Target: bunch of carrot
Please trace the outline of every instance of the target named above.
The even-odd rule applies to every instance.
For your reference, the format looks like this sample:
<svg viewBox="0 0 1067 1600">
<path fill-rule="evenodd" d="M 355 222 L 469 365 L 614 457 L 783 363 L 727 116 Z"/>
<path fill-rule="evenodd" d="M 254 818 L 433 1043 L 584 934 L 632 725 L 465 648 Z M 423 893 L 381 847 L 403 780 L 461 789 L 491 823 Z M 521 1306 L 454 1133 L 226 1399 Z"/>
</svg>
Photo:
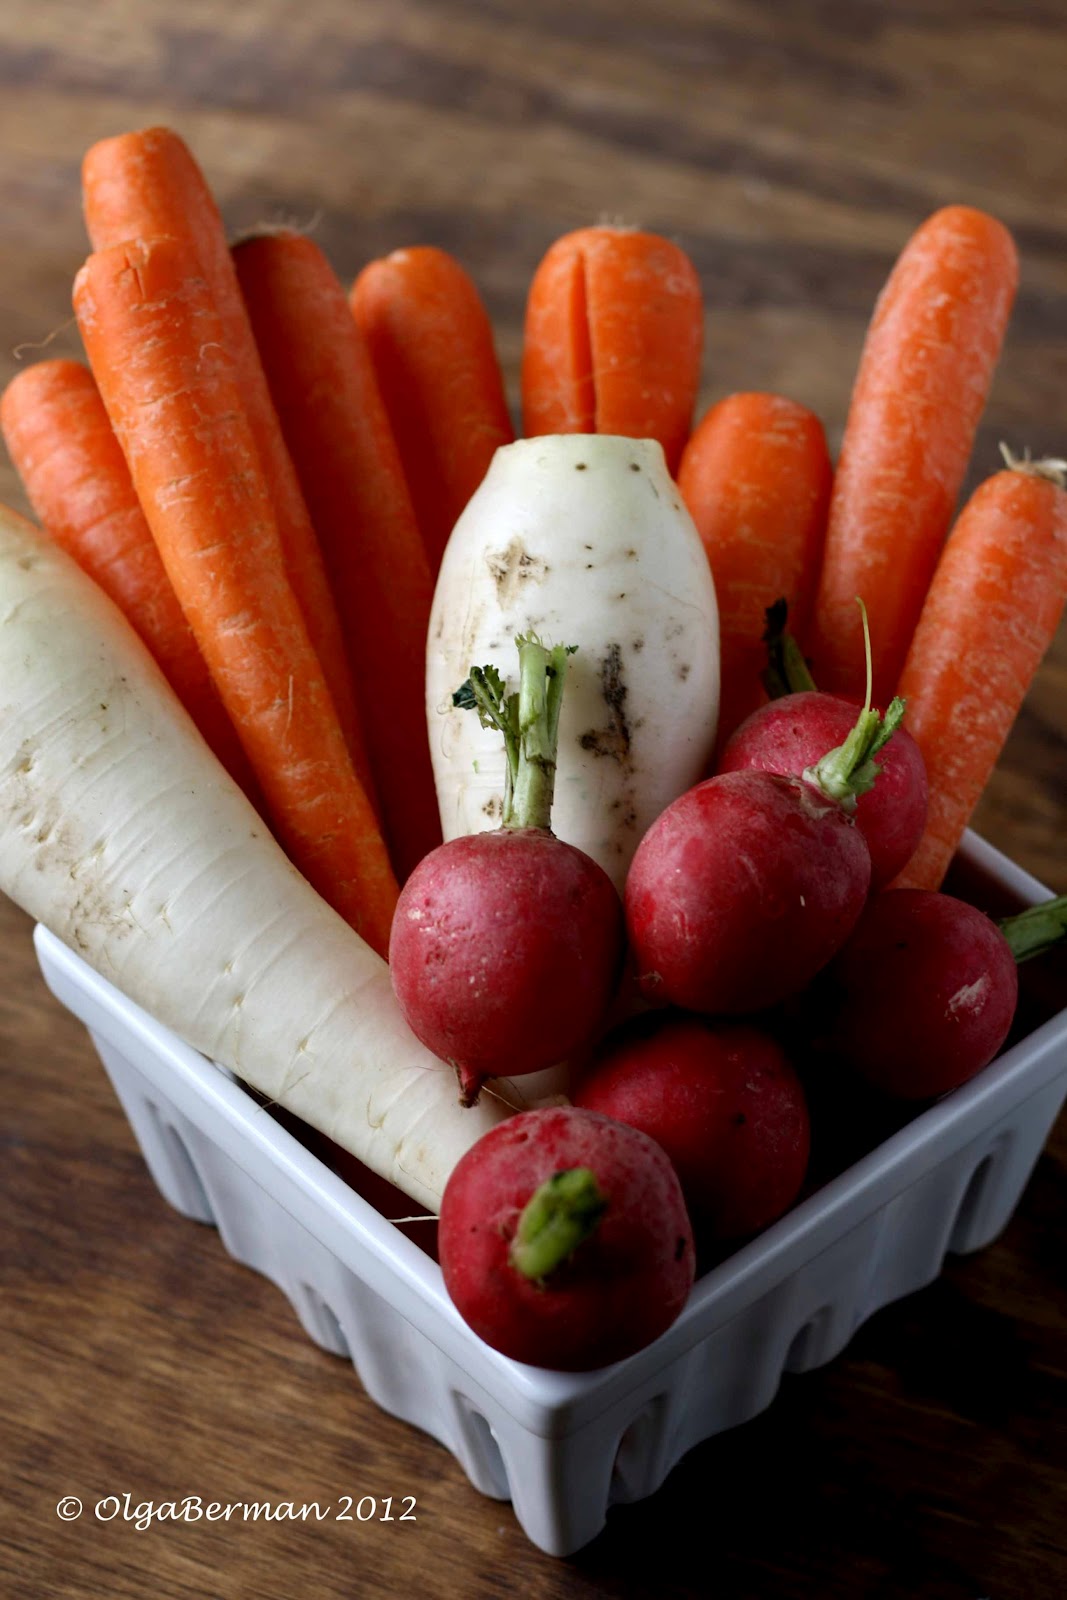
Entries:
<svg viewBox="0 0 1067 1600">
<path fill-rule="evenodd" d="M 424 645 L 434 579 L 449 532 L 512 429 L 488 317 L 470 277 L 440 249 L 409 248 L 366 266 L 347 297 L 320 248 L 296 231 L 268 228 L 229 249 L 216 203 L 191 153 L 173 131 L 153 129 L 100 142 L 84 158 L 84 207 L 93 253 L 77 276 L 73 301 L 90 366 L 47 360 L 14 379 L 0 405 L 3 433 L 41 522 L 126 613 L 219 759 L 262 809 L 298 867 L 376 948 L 384 951 L 399 883 L 440 839 L 424 716 Z M 559 239 L 531 282 L 521 371 L 525 432 L 598 432 L 659 439 L 708 551 L 719 596 L 723 678 L 719 747 L 761 699 L 764 610 L 782 597 L 821 687 L 849 695 L 861 690 L 855 594 L 868 603 L 876 698 L 901 690 L 931 778 L 928 834 L 902 882 L 937 887 L 1056 624 L 1067 588 L 1067 501 L 1060 467 L 1013 462 L 979 490 L 944 543 L 1015 293 L 1016 252 L 1004 227 L 978 211 L 953 206 L 933 215 L 904 249 L 875 311 L 855 387 L 836 478 L 820 421 L 800 404 L 772 394 L 729 395 L 689 434 L 700 374 L 704 310 L 696 271 L 677 245 L 639 229 L 590 226 Z"/>
<path fill-rule="evenodd" d="M 514 438 L 488 317 L 472 281 L 454 259 L 433 247 L 401 250 L 364 268 L 348 297 L 316 244 L 291 230 L 269 228 L 229 249 L 216 203 L 189 149 L 170 129 L 150 129 L 97 143 L 83 161 L 84 212 L 93 253 L 76 277 L 73 302 L 89 364 L 47 360 L 17 377 L 3 396 L 0 424 L 41 525 L 92 575 L 137 630 L 215 754 L 266 815 L 297 867 L 378 951 L 385 950 L 399 883 L 440 839 L 424 712 L 424 648 L 434 577 L 451 528 L 484 475 L 494 451 Z M 659 437 L 675 465 L 686 437 L 699 376 L 702 313 L 696 273 L 676 245 L 638 231 L 597 228 L 568 237 L 548 256 L 533 291 L 523 399 L 530 431 L 589 429 Z"/>
<path fill-rule="evenodd" d="M 292 859 L 329 902 L 384 953 L 400 878 L 440 840 L 424 714 L 423 654 L 442 519 L 453 520 L 511 430 L 487 317 L 467 274 L 439 250 L 408 251 L 366 270 L 350 303 L 319 248 L 296 233 L 270 230 L 230 251 L 212 193 L 186 145 L 166 128 L 101 141 L 84 158 L 85 221 L 94 250 L 74 282 L 75 310 L 91 371 L 74 361 L 46 361 L 19 375 L 4 393 L 0 414 L 5 440 L 41 523 L 125 612 L 218 758 L 266 814 Z"/>
<path fill-rule="evenodd" d="M 783 597 L 820 689 L 862 699 L 864 655 L 856 597 L 865 599 L 870 622 L 875 700 L 884 706 L 896 692 L 907 701 L 906 725 L 919 745 L 929 775 L 930 805 L 925 835 L 897 885 L 938 888 L 1060 618 L 1067 595 L 1067 505 L 1063 464 L 1015 461 L 982 485 L 949 529 L 1014 298 L 1018 269 L 1012 237 L 996 220 L 969 207 L 947 207 L 926 220 L 903 250 L 874 311 L 854 388 L 836 475 L 833 480 L 821 427 L 811 412 L 773 395 L 732 395 L 707 414 L 683 454 L 678 480 L 715 569 L 721 615 L 723 687 L 719 748 L 759 700 L 765 609 Z"/>
</svg>

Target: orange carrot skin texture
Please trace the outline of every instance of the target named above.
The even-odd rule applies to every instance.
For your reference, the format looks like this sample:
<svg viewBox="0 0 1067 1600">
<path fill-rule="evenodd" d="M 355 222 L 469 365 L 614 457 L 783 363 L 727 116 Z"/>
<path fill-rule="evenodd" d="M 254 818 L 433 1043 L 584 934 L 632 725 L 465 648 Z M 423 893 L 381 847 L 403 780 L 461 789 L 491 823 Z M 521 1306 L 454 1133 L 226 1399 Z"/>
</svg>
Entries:
<svg viewBox="0 0 1067 1600">
<path fill-rule="evenodd" d="M 391 856 L 401 879 L 442 840 L 425 714 L 425 649 L 433 584 L 399 454 L 366 345 L 350 311 L 346 295 L 322 251 L 313 241 L 295 232 L 277 232 L 243 242 L 233 251 L 239 279 L 288 448 L 317 529 L 343 625 L 360 713 Z"/>
<path fill-rule="evenodd" d="M 435 575 L 450 531 L 483 479 L 495 450 L 515 439 L 489 319 L 474 282 L 456 260 L 440 249 L 416 246 L 370 263 L 356 279 L 350 295 L 351 311 L 367 343 L 401 458 L 432 571 Z"/>
<path fill-rule="evenodd" d="M 1067 594 L 1067 493 L 1054 482 L 1021 470 L 1006 470 L 983 482 L 963 510 L 945 546 L 900 680 L 899 692 L 907 702 L 906 724 L 922 751 L 930 783 L 927 827 L 917 851 L 893 887 L 938 888 L 1001 751 L 1033 677 L 1055 633 Z"/>
<path fill-rule="evenodd" d="M 341 630 L 312 524 L 284 443 L 241 297 L 219 210 L 197 162 L 179 136 L 167 128 L 152 128 L 100 141 L 89 149 L 83 161 L 82 176 L 85 219 L 93 249 L 97 251 L 137 238 L 168 236 L 192 240 L 220 318 L 225 344 L 234 362 L 236 383 L 251 428 L 274 508 L 285 568 L 334 699 L 345 734 L 358 764 L 362 764 L 358 720 Z"/>
<path fill-rule="evenodd" d="M 74 309 L 94 374 L 167 572 L 263 788 L 279 837 L 294 862 L 324 898 L 378 951 L 384 953 L 398 890 L 370 802 L 353 769 L 329 691 L 291 587 L 275 559 L 277 530 L 256 444 L 242 407 L 219 316 L 190 242 L 164 238 L 117 246 L 91 256 L 75 280 Z"/>
<path fill-rule="evenodd" d="M 90 372 L 77 361 L 50 360 L 25 369 L 8 386 L 0 403 L 0 424 L 9 451 L 37 517 L 48 534 L 91 576 L 126 616 L 153 655 L 215 755 L 255 803 L 260 799 L 252 770 L 165 571 L 134 490 L 126 462 Z"/>
<path fill-rule="evenodd" d="M 790 626 L 797 633 L 804 627 L 813 600 L 832 480 L 832 469 L 822 425 L 812 412 L 785 397 L 764 393 L 739 393 L 727 397 L 709 410 L 687 443 L 678 473 L 679 488 L 704 543 L 714 577 L 719 610 L 722 680 L 718 742 L 720 750 L 740 722 L 767 700 L 759 676 L 766 665 L 765 610 L 781 597 L 788 601 Z"/>
<path fill-rule="evenodd" d="M 664 238 L 637 230 L 598 226 L 566 234 L 549 249 L 535 273 L 527 302 L 522 370 L 522 398 L 525 435 L 586 432 L 659 439 L 671 473 L 675 473 L 690 430 L 700 376 L 703 335 L 703 303 L 698 275 L 685 252 Z"/>
<path fill-rule="evenodd" d="M 824 559 L 812 628 L 803 641 L 818 685 L 830 693 L 864 694 L 864 651 L 856 595 L 866 602 L 871 633 L 875 704 L 885 704 L 895 688 L 954 511 L 1014 297 L 1018 272 L 1013 238 L 999 222 L 977 210 L 955 206 L 936 212 L 916 231 L 899 258 L 877 303 L 857 374 L 832 495 Z"/>
</svg>

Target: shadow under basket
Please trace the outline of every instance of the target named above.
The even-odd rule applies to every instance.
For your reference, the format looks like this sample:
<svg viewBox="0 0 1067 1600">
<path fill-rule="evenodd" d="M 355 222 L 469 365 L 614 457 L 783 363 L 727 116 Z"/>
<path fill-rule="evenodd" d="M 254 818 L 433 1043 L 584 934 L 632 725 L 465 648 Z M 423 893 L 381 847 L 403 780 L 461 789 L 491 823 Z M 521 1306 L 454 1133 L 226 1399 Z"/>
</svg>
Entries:
<svg viewBox="0 0 1067 1600">
<path fill-rule="evenodd" d="M 971 1252 L 991 1242 L 1008 1222 L 1067 1093 L 1067 1010 L 1062 965 L 1055 983 L 1023 967 L 1022 1036 L 971 1082 L 919 1114 L 698 1280 L 680 1318 L 654 1344 L 615 1366 L 578 1376 L 538 1370 L 489 1350 L 463 1323 L 446 1295 L 439 1266 L 286 1130 L 242 1086 L 136 1007 L 40 926 L 34 940 L 50 991 L 88 1028 L 163 1197 L 188 1217 L 216 1225 L 230 1255 L 272 1279 L 288 1297 L 311 1340 L 351 1362 L 371 1400 L 445 1444 L 482 1494 L 509 1500 L 528 1537 L 545 1552 L 565 1556 L 589 1542 L 602 1528 L 609 1505 L 652 1495 L 685 1452 L 704 1439 L 749 1420 L 771 1403 L 784 1372 L 805 1372 L 833 1359 L 872 1312 L 936 1278 L 948 1252 Z M 1048 898 L 1047 890 L 974 835 L 968 835 L 954 868 L 953 889 L 996 915 Z"/>
</svg>

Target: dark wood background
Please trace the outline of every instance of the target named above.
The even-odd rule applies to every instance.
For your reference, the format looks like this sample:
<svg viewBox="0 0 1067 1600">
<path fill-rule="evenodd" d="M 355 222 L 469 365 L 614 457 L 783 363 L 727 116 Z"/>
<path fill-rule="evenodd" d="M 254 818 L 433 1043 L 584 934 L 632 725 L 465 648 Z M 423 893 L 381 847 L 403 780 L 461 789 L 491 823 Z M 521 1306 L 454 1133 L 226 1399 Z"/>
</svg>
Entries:
<svg viewBox="0 0 1067 1600">
<path fill-rule="evenodd" d="M 0 378 L 16 370 L 14 347 L 57 333 L 48 353 L 70 353 L 69 282 L 86 249 L 79 216 L 79 157 L 95 138 L 162 120 L 177 126 L 202 160 L 233 228 L 280 217 L 312 228 L 346 279 L 372 254 L 423 241 L 451 248 L 473 272 L 490 306 L 514 398 L 525 285 L 541 253 L 559 232 L 597 218 L 633 220 L 676 237 L 695 257 L 707 294 L 706 400 L 738 388 L 776 388 L 819 409 L 836 444 L 867 316 L 896 251 L 927 212 L 952 200 L 985 206 L 1015 229 L 1024 267 L 1017 310 L 976 453 L 972 482 L 997 467 L 996 441 L 1067 455 L 1067 211 L 1064 198 L 1064 6 L 1056 0 L 817 0 L 804 4 L 739 0 L 244 0 L 183 0 L 181 7 L 124 0 L 6 0 L 0 14 Z M 819 1373 L 788 1381 L 770 1414 L 692 1454 L 653 1501 L 613 1513 L 606 1534 L 568 1564 L 544 1558 L 526 1542 L 507 1507 L 479 1498 L 443 1450 L 369 1406 L 347 1366 L 312 1347 L 275 1289 L 229 1261 L 214 1233 L 179 1219 L 155 1193 L 84 1033 L 48 999 L 35 973 L 26 919 L 0 905 L 0 1039 L 5 1081 L 4 1154 L 3 1593 L 21 1597 L 213 1597 L 472 1596 L 872 1596 L 884 1600 L 1051 1600 L 1067 1592 L 1067 1405 L 1065 1399 L 1067 1133 L 1062 1122 L 1003 1241 L 861 1329 L 846 1355 Z M 1067 638 L 1062 634 L 1025 707 L 977 821 L 985 834 L 1060 892 L 1067 887 Z M 130 1490 L 135 1498 L 337 1500 L 341 1494 L 417 1495 L 417 1524 L 133 1527 L 57 1520 L 56 1501 Z M 0 498 L 23 504 L 5 463 Z"/>
</svg>

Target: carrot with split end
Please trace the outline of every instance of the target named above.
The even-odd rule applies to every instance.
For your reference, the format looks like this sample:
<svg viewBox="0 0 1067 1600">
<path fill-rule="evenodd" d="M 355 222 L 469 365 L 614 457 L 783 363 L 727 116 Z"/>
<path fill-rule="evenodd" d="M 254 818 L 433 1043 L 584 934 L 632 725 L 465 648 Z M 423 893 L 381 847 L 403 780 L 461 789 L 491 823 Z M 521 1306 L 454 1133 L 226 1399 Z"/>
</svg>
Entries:
<svg viewBox="0 0 1067 1600">
<path fill-rule="evenodd" d="M 804 407 L 775 393 L 739 393 L 727 397 L 709 410 L 685 447 L 678 474 L 679 488 L 705 545 L 715 582 L 720 624 L 721 680 L 718 745 L 720 751 L 740 722 L 766 701 L 761 678 L 766 659 L 765 611 L 783 597 L 795 632 L 803 628 L 813 599 L 833 473 L 820 419 Z"/>
<path fill-rule="evenodd" d="M 399 250 L 368 265 L 357 277 L 350 294 L 351 311 L 367 343 L 394 434 L 432 570 L 435 574 L 451 530 L 483 479 L 496 448 L 511 443 L 514 437 L 489 318 L 474 283 L 457 261 L 438 248 L 422 247 Z"/>
<path fill-rule="evenodd" d="M 93 254 L 75 279 L 74 308 L 92 368 L 162 560 L 265 793 L 278 834 L 294 862 L 325 899 L 380 952 L 386 949 L 397 887 L 370 803 L 352 765 L 328 688 L 291 587 L 275 559 L 278 532 L 254 437 L 240 400 L 220 318 L 191 242 L 166 238 L 138 241 Z"/>
<path fill-rule="evenodd" d="M 929 817 L 919 848 L 893 887 L 937 889 L 995 764 L 1034 675 L 1056 631 L 1067 595 L 1067 462 L 1015 462 L 1005 450 L 1010 466 L 981 485 L 963 510 L 944 548 L 906 662 L 897 692 L 907 700 L 907 726 L 921 749 L 929 779 Z"/>
<path fill-rule="evenodd" d="M 249 422 L 274 509 L 284 566 L 318 655 L 350 749 L 365 778 L 355 697 L 348 669 L 341 630 L 312 523 L 285 447 L 239 290 L 219 211 L 201 170 L 185 143 L 172 130 L 156 127 L 103 140 L 91 147 L 83 160 L 82 177 L 85 220 L 94 251 L 103 250 L 132 239 L 168 236 L 192 242 L 219 316 L 225 345 L 234 363 L 236 385 Z"/>
<path fill-rule="evenodd" d="M 999 222 L 977 210 L 956 206 L 938 211 L 918 229 L 899 258 L 876 306 L 856 379 L 831 500 L 824 559 L 812 626 L 803 640 L 819 685 L 829 692 L 862 695 L 864 654 L 855 597 L 864 596 L 869 612 L 876 703 L 886 704 L 898 679 L 957 500 L 1003 338 L 1017 282 L 1017 257 L 1011 236 Z"/>
<path fill-rule="evenodd" d="M 0 428 L 34 511 L 45 530 L 120 608 L 153 655 L 216 757 L 250 798 L 259 799 L 252 770 L 165 571 L 134 490 L 129 470 L 90 372 L 79 361 L 50 360 L 23 370 L 7 387 L 0 402 Z"/>
<path fill-rule="evenodd" d="M 566 234 L 549 249 L 535 273 L 527 301 L 522 368 L 523 427 L 527 436 L 578 432 L 658 439 L 664 450 L 670 472 L 675 473 L 689 432 L 700 378 L 703 331 L 702 293 L 696 271 L 684 251 L 663 237 L 633 229 L 597 225 Z"/>
<path fill-rule="evenodd" d="M 277 231 L 242 242 L 234 251 L 239 280 L 285 438 L 318 533 L 344 629 L 360 715 L 392 859 L 401 879 L 441 841 L 425 714 L 425 648 L 433 586 L 401 462 L 366 345 L 351 314 L 345 293 L 319 246 L 297 232 Z"/>
</svg>

